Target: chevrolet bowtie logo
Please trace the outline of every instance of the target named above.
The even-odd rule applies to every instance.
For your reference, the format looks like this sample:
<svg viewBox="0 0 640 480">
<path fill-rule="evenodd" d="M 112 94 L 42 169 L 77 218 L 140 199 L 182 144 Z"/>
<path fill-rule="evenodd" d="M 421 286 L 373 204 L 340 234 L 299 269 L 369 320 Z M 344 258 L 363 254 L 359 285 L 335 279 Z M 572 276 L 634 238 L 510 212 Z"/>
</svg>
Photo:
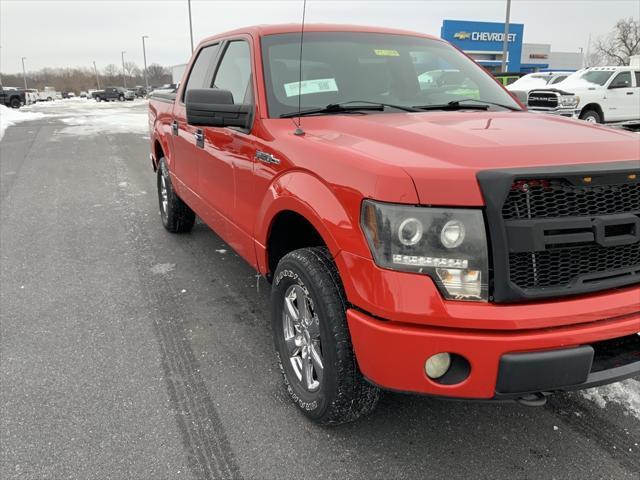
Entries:
<svg viewBox="0 0 640 480">
<path fill-rule="evenodd" d="M 465 40 L 471 38 L 471 33 L 467 32 L 456 32 L 453 37 L 460 40 Z"/>
</svg>

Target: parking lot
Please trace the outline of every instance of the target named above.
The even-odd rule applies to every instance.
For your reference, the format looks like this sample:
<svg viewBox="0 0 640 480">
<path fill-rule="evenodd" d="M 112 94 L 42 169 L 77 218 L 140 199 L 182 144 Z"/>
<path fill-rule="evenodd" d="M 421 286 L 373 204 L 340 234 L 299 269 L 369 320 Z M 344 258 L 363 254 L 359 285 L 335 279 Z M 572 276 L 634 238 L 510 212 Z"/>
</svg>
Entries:
<svg viewBox="0 0 640 480">
<path fill-rule="evenodd" d="M 300 415 L 284 391 L 274 356 L 269 319 L 269 286 L 204 224 L 198 223 L 191 234 L 171 235 L 164 230 L 159 218 L 154 174 L 149 159 L 146 101 L 101 103 L 78 99 L 33 105 L 23 111 L 43 114 L 38 118 L 9 126 L 0 143 L 0 295 L 1 311 L 0 352 L 0 479 L 246 478 L 401 479 L 408 478 L 637 479 L 640 474 L 640 380 L 629 380 L 618 386 L 552 397 L 545 407 L 529 408 L 514 403 L 496 404 L 456 402 L 386 392 L 375 414 L 356 423 L 333 428 L 317 427 Z"/>
</svg>

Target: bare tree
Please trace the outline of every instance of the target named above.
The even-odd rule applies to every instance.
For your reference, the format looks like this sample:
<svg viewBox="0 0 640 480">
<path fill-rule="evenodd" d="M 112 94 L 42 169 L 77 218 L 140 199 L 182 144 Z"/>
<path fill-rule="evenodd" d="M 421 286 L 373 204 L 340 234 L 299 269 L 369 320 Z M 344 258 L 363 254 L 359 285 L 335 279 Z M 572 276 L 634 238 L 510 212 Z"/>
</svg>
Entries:
<svg viewBox="0 0 640 480">
<path fill-rule="evenodd" d="M 597 40 L 595 44 L 595 52 L 601 56 L 607 63 L 617 65 L 629 65 L 629 56 L 640 54 L 640 22 L 632 17 L 625 19 L 620 19 L 616 24 L 613 30 L 606 38 Z"/>
<path fill-rule="evenodd" d="M 170 83 L 171 79 L 171 75 L 169 69 L 160 65 L 156 63 L 153 63 L 147 66 L 147 72 L 149 83 L 156 86 L 161 85 L 166 83 Z"/>
<path fill-rule="evenodd" d="M 120 69 L 121 68 L 114 64 L 108 64 L 105 68 L 104 66 L 103 72 L 104 76 L 108 78 L 116 77 L 121 74 Z"/>
<path fill-rule="evenodd" d="M 127 77 L 131 77 L 133 78 L 141 76 L 142 73 L 140 68 L 139 68 L 135 62 L 129 61 L 124 62 L 124 66 Z"/>
</svg>

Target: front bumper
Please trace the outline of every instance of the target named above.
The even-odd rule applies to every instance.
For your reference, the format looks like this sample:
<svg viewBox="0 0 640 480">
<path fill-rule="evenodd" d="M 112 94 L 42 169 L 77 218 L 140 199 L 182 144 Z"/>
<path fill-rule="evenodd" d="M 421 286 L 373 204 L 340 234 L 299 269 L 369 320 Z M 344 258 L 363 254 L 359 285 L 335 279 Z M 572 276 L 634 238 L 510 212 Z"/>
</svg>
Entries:
<svg viewBox="0 0 640 480">
<path fill-rule="evenodd" d="M 559 107 L 551 109 L 544 108 L 528 107 L 528 111 L 536 113 L 543 113 L 557 115 L 565 117 L 570 118 L 578 119 L 580 114 L 580 110 L 573 107 Z"/>
<path fill-rule="evenodd" d="M 640 312 L 600 321 L 563 327 L 521 331 L 487 331 L 434 327 L 422 327 L 377 319 L 358 310 L 350 309 L 346 314 L 358 363 L 363 375 L 372 383 L 391 390 L 449 397 L 476 399 L 505 399 L 525 397 L 529 394 L 586 388 L 612 382 L 640 374 Z M 443 384 L 428 378 L 423 369 L 427 358 L 441 352 L 449 352 L 467 360 L 470 367 L 462 380 L 452 384 Z M 623 365 L 609 364 L 595 361 L 594 351 L 603 350 L 599 347 L 608 340 L 624 338 L 631 342 L 631 358 L 628 351 Z"/>
</svg>

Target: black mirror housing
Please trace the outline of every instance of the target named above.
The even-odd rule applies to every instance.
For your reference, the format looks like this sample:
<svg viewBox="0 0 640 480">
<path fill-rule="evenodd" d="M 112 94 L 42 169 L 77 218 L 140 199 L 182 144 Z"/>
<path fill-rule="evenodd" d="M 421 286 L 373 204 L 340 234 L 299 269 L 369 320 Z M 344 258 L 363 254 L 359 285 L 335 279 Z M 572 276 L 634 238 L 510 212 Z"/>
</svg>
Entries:
<svg viewBox="0 0 640 480">
<path fill-rule="evenodd" d="M 249 104 L 234 104 L 231 91 L 214 88 L 208 89 L 194 89 L 187 91 L 186 98 L 186 109 L 187 123 L 196 126 L 228 127 L 232 126 L 244 128 L 248 128 L 253 106 Z"/>
</svg>

